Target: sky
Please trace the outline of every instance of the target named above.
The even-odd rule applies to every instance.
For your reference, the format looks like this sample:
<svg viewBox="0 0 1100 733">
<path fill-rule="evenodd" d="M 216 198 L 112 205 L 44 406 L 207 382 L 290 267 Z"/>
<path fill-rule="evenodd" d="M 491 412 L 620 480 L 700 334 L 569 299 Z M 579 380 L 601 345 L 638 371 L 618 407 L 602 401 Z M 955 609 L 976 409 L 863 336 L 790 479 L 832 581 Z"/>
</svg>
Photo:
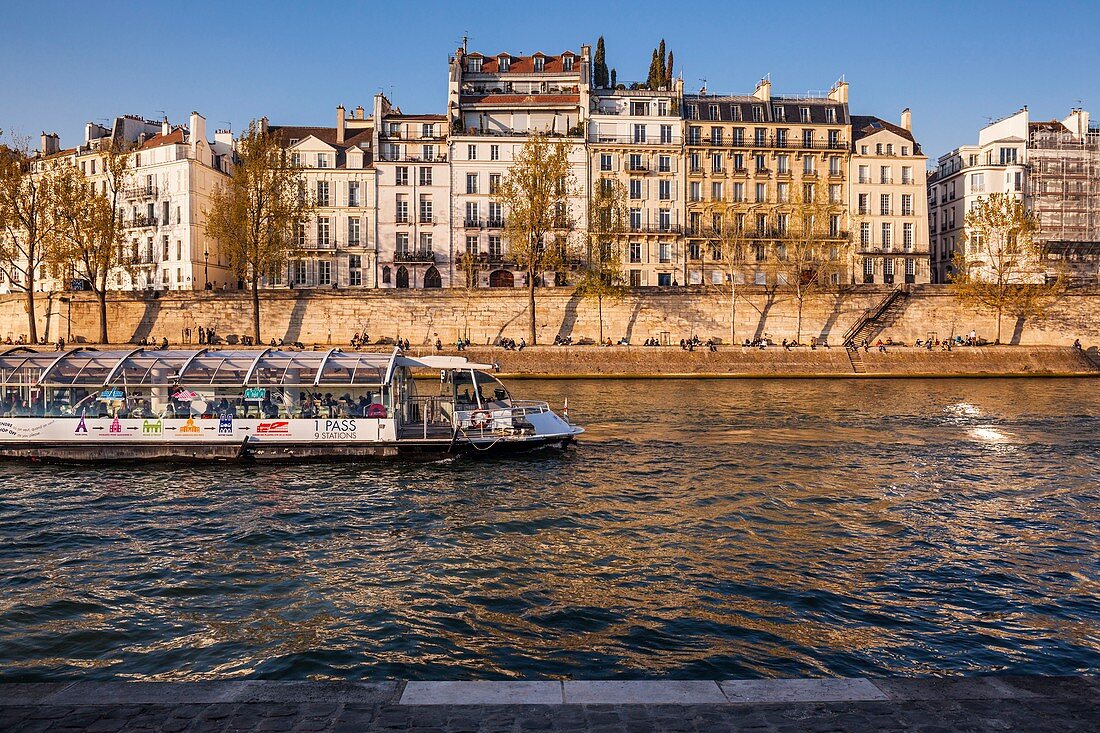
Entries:
<svg viewBox="0 0 1100 733">
<path fill-rule="evenodd" d="M 206 116 L 208 131 L 227 127 L 239 132 L 251 119 L 266 115 L 273 124 L 334 125 L 336 105 L 370 107 L 373 94 L 383 90 L 405 113 L 445 112 L 448 57 L 468 33 L 470 50 L 492 53 L 560 52 L 605 37 L 608 61 L 621 81 L 644 80 L 653 48 L 663 36 L 689 92 L 698 91 L 704 77 L 710 92 L 747 94 L 769 73 L 774 95 L 826 91 L 842 75 L 850 84 L 850 111 L 897 121 L 904 106 L 912 109 L 914 134 L 931 161 L 961 144 L 975 143 L 980 127 L 1027 104 L 1034 119 L 1063 118 L 1073 106 L 1085 106 L 1100 120 L 1100 2 L 1023 3 L 958 0 L 951 2 L 862 3 L 789 1 L 781 4 L 713 2 L 630 2 L 552 0 L 548 2 L 384 2 L 154 2 L 67 3 L 50 0 L 3 0 L 4 41 L 0 45 L 0 129 L 37 140 L 41 131 L 59 132 L 63 148 L 82 143 L 84 123 L 131 114 L 185 124 L 192 109 Z"/>
</svg>

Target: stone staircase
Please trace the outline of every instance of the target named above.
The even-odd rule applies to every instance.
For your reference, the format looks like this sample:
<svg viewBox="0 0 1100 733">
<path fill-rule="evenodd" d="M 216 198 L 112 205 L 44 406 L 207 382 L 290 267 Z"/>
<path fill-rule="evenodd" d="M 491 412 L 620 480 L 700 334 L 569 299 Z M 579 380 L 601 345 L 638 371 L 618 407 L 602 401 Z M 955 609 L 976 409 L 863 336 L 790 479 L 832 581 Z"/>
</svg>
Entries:
<svg viewBox="0 0 1100 733">
<path fill-rule="evenodd" d="M 843 342 L 843 346 L 859 345 L 864 339 L 869 340 L 885 326 L 892 322 L 904 310 L 909 293 L 906 285 L 900 285 L 895 288 L 875 307 L 866 311 L 846 333 Z"/>
</svg>

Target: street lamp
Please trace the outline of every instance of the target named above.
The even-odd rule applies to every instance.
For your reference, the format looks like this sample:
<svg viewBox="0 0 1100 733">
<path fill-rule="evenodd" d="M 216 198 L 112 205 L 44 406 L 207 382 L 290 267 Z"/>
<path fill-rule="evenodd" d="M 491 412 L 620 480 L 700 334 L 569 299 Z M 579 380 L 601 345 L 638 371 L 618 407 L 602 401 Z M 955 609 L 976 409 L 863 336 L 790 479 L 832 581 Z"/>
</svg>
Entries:
<svg viewBox="0 0 1100 733">
<path fill-rule="evenodd" d="M 204 279 L 205 283 L 204 288 L 209 289 L 210 285 L 209 276 L 209 255 L 208 246 L 204 250 Z"/>
</svg>

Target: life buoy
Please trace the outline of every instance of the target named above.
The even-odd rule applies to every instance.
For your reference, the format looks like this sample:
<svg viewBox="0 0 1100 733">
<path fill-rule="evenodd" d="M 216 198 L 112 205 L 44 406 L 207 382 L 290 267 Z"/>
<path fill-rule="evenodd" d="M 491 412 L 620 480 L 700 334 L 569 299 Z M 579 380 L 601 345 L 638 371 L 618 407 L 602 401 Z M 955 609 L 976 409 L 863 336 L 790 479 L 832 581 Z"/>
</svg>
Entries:
<svg viewBox="0 0 1100 733">
<path fill-rule="evenodd" d="M 387 416 L 387 411 L 384 405 L 377 403 L 372 403 L 365 409 L 365 417 L 370 418 L 378 418 L 385 419 Z"/>
<path fill-rule="evenodd" d="M 470 415 L 470 427 L 477 429 L 483 429 L 489 426 L 492 420 L 492 417 L 490 412 L 486 410 L 475 410 Z"/>
</svg>

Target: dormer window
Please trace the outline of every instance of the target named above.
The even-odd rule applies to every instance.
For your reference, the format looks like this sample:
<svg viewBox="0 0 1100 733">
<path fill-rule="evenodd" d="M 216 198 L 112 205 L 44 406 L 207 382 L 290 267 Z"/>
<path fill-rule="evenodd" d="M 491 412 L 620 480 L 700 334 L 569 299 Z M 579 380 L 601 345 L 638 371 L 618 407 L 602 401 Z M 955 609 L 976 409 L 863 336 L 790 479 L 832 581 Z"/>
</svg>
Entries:
<svg viewBox="0 0 1100 733">
<path fill-rule="evenodd" d="M 534 58 L 534 72 L 543 72 L 544 68 L 545 59 L 539 55 Z"/>
<path fill-rule="evenodd" d="M 831 124 L 835 124 L 837 120 L 836 108 L 832 107 L 827 107 L 825 111 L 826 113 L 826 121 Z"/>
<path fill-rule="evenodd" d="M 778 105 L 773 105 L 773 119 L 776 121 L 785 121 L 785 107 Z"/>
<path fill-rule="evenodd" d="M 800 122 L 804 123 L 808 123 L 811 121 L 810 108 L 805 106 L 800 107 Z"/>
<path fill-rule="evenodd" d="M 291 138 L 288 143 L 292 146 L 298 143 L 299 142 L 299 138 Z"/>
<path fill-rule="evenodd" d="M 753 121 L 759 122 L 763 121 L 763 107 L 759 106 L 753 106 Z"/>
<path fill-rule="evenodd" d="M 573 70 L 574 58 L 571 54 L 567 54 L 562 57 L 563 70 L 568 71 Z"/>
<path fill-rule="evenodd" d="M 473 73 L 480 73 L 482 69 L 482 57 L 470 57 L 467 61 L 467 71 Z"/>
<path fill-rule="evenodd" d="M 715 104 L 711 104 L 709 107 L 709 120 L 720 120 L 719 105 Z"/>
<path fill-rule="evenodd" d="M 498 67 L 500 72 L 508 72 L 510 65 L 510 58 L 507 56 L 499 56 L 498 59 Z"/>
</svg>

